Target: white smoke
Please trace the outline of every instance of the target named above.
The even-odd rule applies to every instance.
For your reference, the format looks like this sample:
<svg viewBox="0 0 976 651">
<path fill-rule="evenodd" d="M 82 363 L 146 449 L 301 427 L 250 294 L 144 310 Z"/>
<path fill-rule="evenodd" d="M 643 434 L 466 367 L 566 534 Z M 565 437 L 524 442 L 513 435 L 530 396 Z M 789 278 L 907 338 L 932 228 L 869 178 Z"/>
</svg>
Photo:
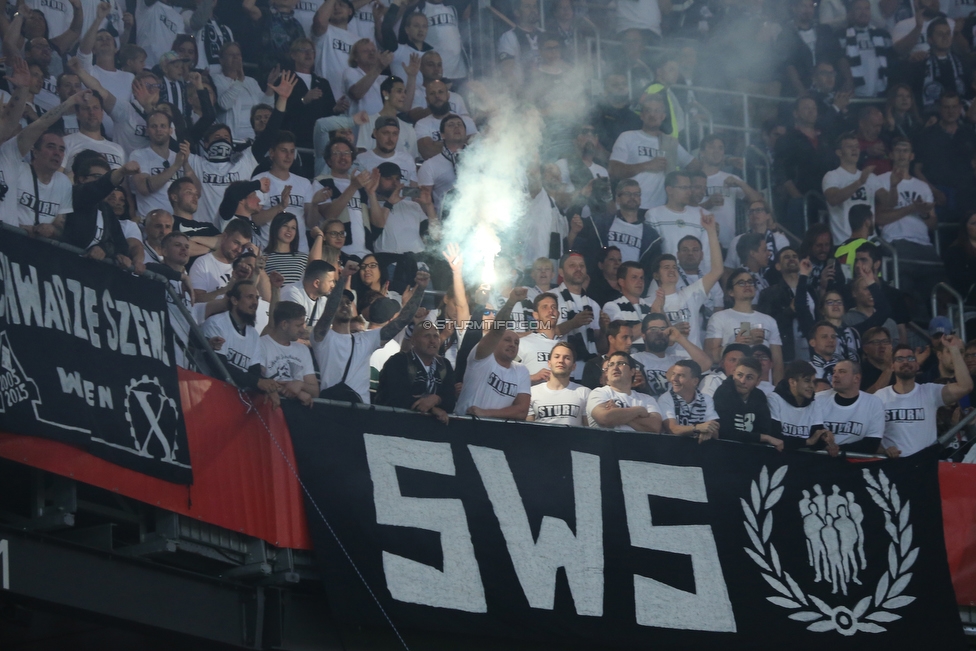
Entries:
<svg viewBox="0 0 976 651">
<path fill-rule="evenodd" d="M 527 238 L 532 236 L 534 215 L 526 214 L 530 201 L 529 176 L 537 177 L 546 124 L 576 124 L 585 112 L 588 104 L 585 80 L 591 76 L 586 71 L 573 69 L 563 75 L 564 83 L 547 93 L 542 103 L 518 98 L 511 92 L 515 84 L 494 82 L 469 84 L 469 103 L 473 113 L 481 112 L 488 115 L 487 121 L 476 138 L 464 149 L 457 167 L 457 179 L 449 215 L 444 224 L 444 241 L 460 243 L 464 259 L 465 279 L 470 282 L 495 285 L 493 259 L 500 253 L 510 258 L 518 270 L 531 266 L 533 260 L 523 259 Z M 547 116 L 543 116 L 535 105 L 548 105 Z M 548 224 L 545 236 L 548 242 Z"/>
</svg>

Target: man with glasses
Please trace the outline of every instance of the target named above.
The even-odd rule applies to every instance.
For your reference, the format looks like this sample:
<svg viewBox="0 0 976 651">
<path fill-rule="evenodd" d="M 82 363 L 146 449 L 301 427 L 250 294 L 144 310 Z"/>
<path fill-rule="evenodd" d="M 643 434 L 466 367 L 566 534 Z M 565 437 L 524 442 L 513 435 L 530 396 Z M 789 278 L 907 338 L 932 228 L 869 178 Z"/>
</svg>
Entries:
<svg viewBox="0 0 976 651">
<path fill-rule="evenodd" d="M 919 367 L 915 352 L 907 344 L 901 344 L 895 348 L 892 359 L 895 383 L 876 392 L 884 407 L 886 416 L 885 432 L 882 444 L 889 456 L 910 456 L 936 443 L 937 437 L 936 413 L 940 407 L 954 404 L 971 392 L 974 385 L 963 356 L 963 342 L 955 335 L 943 335 L 942 344 L 950 350 L 955 382 L 943 385 L 931 383 L 917 384 L 915 380 Z"/>
<path fill-rule="evenodd" d="M 684 236 L 691 235 L 697 237 L 702 243 L 703 248 L 707 249 L 710 236 L 702 221 L 704 211 L 699 207 L 690 205 L 691 192 L 690 178 L 686 172 L 669 172 L 665 179 L 665 186 L 667 201 L 663 206 L 658 206 L 648 211 L 647 220 L 662 237 L 662 252 L 673 254 L 677 252 L 678 243 Z M 702 260 L 701 269 L 706 275 L 711 268 L 711 260 Z"/>
<path fill-rule="evenodd" d="M 641 208 L 647 209 L 666 204 L 667 199 L 665 188 L 665 173 L 691 165 L 694 161 L 693 157 L 672 137 L 663 133 L 661 127 L 667 116 L 666 100 L 661 94 L 645 94 L 640 98 L 642 129 L 622 132 L 614 144 L 609 161 L 609 171 L 612 179 L 634 179 L 639 183 L 641 190 Z M 683 185 L 691 185 L 686 176 Z"/>
<path fill-rule="evenodd" d="M 662 421 L 660 409 L 654 398 L 633 391 L 632 386 L 636 370 L 634 361 L 627 352 L 617 351 L 610 354 L 606 363 L 607 385 L 592 390 L 587 401 L 587 417 L 590 427 L 628 431 L 659 433 L 662 427 Z"/>
<path fill-rule="evenodd" d="M 754 280 L 756 289 L 753 300 L 753 305 L 758 304 L 761 292 L 769 287 L 765 274 L 772 256 L 762 235 L 750 232 L 742 235 L 736 242 L 736 254 L 743 268 L 747 269 Z"/>
<path fill-rule="evenodd" d="M 875 327 L 865 331 L 862 342 L 861 370 L 862 370 L 860 387 L 863 391 L 873 394 L 882 388 L 886 387 L 893 383 L 892 350 L 892 342 L 890 331 L 883 327 Z"/>
<path fill-rule="evenodd" d="M 678 327 L 668 325 L 665 315 L 658 313 L 647 315 L 643 322 L 644 351 L 632 354 L 633 358 L 643 372 L 645 379 L 646 392 L 657 397 L 667 392 L 669 386 L 668 371 L 683 358 L 690 358 L 699 366 L 710 366 L 711 361 L 698 346 L 691 342 Z M 669 352 L 671 350 L 680 351 L 682 355 Z"/>
<path fill-rule="evenodd" d="M 758 344 L 750 348 L 750 356 L 760 362 L 761 370 L 761 378 L 758 387 L 768 397 L 773 393 L 776 387 L 770 380 L 772 376 L 772 353 L 770 348 L 763 344 Z"/>
<path fill-rule="evenodd" d="M 651 262 L 661 251 L 660 235 L 646 219 L 647 210 L 641 208 L 641 188 L 637 181 L 632 179 L 625 179 L 616 184 L 616 196 L 617 212 L 611 215 L 597 215 L 584 220 L 584 227 L 574 242 L 574 248 L 584 254 L 589 268 L 595 268 L 601 249 L 614 247 L 619 250 L 621 261 L 638 261 L 645 270 L 645 278 L 650 275 Z"/>
</svg>

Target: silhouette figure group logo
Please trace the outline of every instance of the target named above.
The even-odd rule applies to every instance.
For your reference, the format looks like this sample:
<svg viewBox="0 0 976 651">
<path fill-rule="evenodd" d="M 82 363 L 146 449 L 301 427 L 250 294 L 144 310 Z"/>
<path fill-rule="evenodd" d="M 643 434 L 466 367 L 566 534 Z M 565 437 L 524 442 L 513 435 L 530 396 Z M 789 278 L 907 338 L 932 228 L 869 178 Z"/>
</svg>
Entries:
<svg viewBox="0 0 976 651">
<path fill-rule="evenodd" d="M 815 574 L 815 582 L 826 581 L 832 585 L 832 593 L 837 594 L 839 589 L 846 596 L 848 584 L 852 581 L 859 585 L 858 570 L 865 570 L 867 566 L 864 550 L 863 511 L 854 498 L 854 494 L 849 491 L 842 495 L 839 486 L 833 485 L 831 495 L 826 495 L 818 483 L 813 488 L 813 497 L 808 490 L 803 490 L 799 505 L 806 542 L 808 561 Z"/>
</svg>

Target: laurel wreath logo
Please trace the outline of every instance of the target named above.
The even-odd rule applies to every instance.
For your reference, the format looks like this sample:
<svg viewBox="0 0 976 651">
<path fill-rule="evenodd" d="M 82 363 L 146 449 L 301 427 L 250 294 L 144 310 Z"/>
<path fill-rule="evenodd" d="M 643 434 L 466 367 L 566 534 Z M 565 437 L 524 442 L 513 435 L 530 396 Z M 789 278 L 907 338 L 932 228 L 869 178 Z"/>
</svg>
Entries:
<svg viewBox="0 0 976 651">
<path fill-rule="evenodd" d="M 877 480 L 867 468 L 863 470 L 868 492 L 884 513 L 886 530 L 891 540 L 888 550 L 888 566 L 875 587 L 874 594 L 863 598 L 852 609 L 842 606 L 832 606 L 814 595 L 806 594 L 788 572 L 783 571 L 778 552 L 769 540 L 773 525 L 772 509 L 783 496 L 784 488 L 781 484 L 787 473 L 788 466 L 779 467 L 770 478 L 768 468 L 763 466 L 758 481 L 751 481 L 751 503 L 740 497 L 745 517 L 744 525 L 754 548 L 744 547 L 745 551 L 761 570 L 762 577 L 779 594 L 765 598 L 773 604 L 793 611 L 788 618 L 807 624 L 806 629 L 815 632 L 835 631 L 848 637 L 858 632 L 881 633 L 887 630 L 882 624 L 900 619 L 902 615 L 892 612 L 913 602 L 915 597 L 902 595 L 912 578 L 911 569 L 918 557 L 919 547 L 912 548 L 912 526 L 909 522 L 910 506 L 907 501 L 902 505 L 897 489 L 879 469 Z"/>
</svg>

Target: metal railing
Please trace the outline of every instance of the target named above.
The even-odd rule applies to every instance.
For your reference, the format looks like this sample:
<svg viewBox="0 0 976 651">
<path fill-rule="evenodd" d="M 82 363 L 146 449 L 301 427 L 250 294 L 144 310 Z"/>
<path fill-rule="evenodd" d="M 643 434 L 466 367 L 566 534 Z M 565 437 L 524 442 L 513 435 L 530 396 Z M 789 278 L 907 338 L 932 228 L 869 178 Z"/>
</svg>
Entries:
<svg viewBox="0 0 976 651">
<path fill-rule="evenodd" d="M 939 444 L 944 447 L 950 443 L 959 431 L 971 424 L 973 424 L 976 417 L 976 409 L 973 410 L 963 418 L 938 439 Z"/>
<path fill-rule="evenodd" d="M 948 318 L 955 323 L 955 331 L 963 342 L 967 341 L 965 323 L 965 303 L 961 294 L 948 284 L 944 282 L 939 282 L 933 287 L 931 297 L 931 308 L 933 317 L 938 315 L 938 294 L 940 290 L 952 295 L 955 300 L 955 305 L 948 305 Z"/>
<path fill-rule="evenodd" d="M 884 277 L 888 278 L 891 283 L 896 289 L 900 289 L 900 262 L 898 252 L 887 242 L 879 235 L 876 242 L 890 255 L 882 257 L 882 272 Z M 889 276 L 886 272 L 885 264 L 889 259 L 892 263 L 892 272 Z"/>
<path fill-rule="evenodd" d="M 167 278 L 149 270 L 137 275 L 162 284 L 171 301 L 181 313 L 188 325 L 190 333 L 184 352 L 186 361 L 192 360 L 198 370 L 230 384 L 236 386 L 223 364 L 212 348 L 190 312 L 183 303 L 182 297 L 178 295 Z M 88 252 L 75 246 L 60 241 L 42 237 L 33 237 L 33 239 L 78 255 L 82 258 Z M 0 222 L 0 231 L 23 237 L 31 237 L 23 229 Z M 123 268 L 113 257 L 95 261 L 118 268 L 121 271 L 135 272 L 133 268 Z M 192 353 L 194 349 L 202 353 L 209 365 L 209 372 Z M 178 338 L 174 336 L 174 345 L 180 345 Z"/>
</svg>

